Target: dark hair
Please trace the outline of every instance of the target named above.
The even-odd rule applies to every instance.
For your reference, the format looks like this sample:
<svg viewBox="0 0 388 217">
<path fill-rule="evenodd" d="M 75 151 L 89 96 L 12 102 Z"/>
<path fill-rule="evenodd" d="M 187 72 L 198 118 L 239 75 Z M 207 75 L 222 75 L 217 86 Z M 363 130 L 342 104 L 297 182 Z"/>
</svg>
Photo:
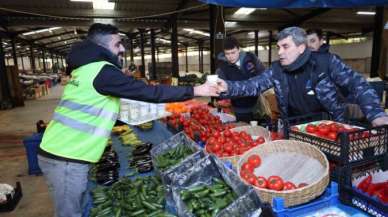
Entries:
<svg viewBox="0 0 388 217">
<path fill-rule="evenodd" d="M 102 45 L 106 45 L 108 41 L 106 41 L 111 39 L 106 37 L 107 36 L 120 33 L 118 28 L 114 26 L 109 24 L 96 23 L 92 25 L 91 25 L 88 31 L 87 38 L 92 41 L 98 44 Z"/>
<path fill-rule="evenodd" d="M 317 38 L 321 39 L 323 38 L 323 34 L 321 29 L 309 29 L 306 31 L 308 36 L 309 35 L 316 33 L 315 34 L 319 37 Z"/>
<path fill-rule="evenodd" d="M 224 47 L 224 50 L 230 50 L 235 48 L 239 49 L 240 47 L 239 43 L 236 38 L 232 37 L 229 37 L 225 38 L 225 39 L 223 43 Z"/>
</svg>

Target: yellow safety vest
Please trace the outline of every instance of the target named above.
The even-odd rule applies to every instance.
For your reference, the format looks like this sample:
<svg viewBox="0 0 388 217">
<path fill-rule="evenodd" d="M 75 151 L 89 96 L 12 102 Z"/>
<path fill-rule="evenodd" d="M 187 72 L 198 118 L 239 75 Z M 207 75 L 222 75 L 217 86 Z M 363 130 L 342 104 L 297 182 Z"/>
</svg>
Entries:
<svg viewBox="0 0 388 217">
<path fill-rule="evenodd" d="M 78 160 L 93 162 L 98 162 L 105 148 L 118 115 L 120 106 L 119 98 L 115 97 L 102 95 L 97 92 L 93 85 L 93 81 L 104 65 L 113 65 L 105 61 L 99 61 L 82 66 L 72 71 L 72 77 L 66 86 L 62 97 L 44 134 L 40 148 L 47 152 L 57 156 Z"/>
</svg>

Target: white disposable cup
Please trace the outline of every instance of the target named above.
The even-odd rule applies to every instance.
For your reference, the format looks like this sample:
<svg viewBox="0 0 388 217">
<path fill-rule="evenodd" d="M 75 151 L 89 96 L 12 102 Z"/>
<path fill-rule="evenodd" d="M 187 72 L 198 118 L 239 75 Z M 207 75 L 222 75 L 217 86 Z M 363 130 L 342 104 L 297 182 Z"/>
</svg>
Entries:
<svg viewBox="0 0 388 217">
<path fill-rule="evenodd" d="M 157 113 L 157 105 L 155 104 L 151 104 L 150 107 L 150 112 L 152 115 L 156 115 Z"/>
<path fill-rule="evenodd" d="M 207 82 L 214 85 L 217 84 L 218 76 L 219 75 L 207 75 Z"/>
<path fill-rule="evenodd" d="M 253 127 L 257 126 L 258 124 L 258 122 L 256 121 L 250 121 L 250 125 Z"/>
<path fill-rule="evenodd" d="M 140 108 L 140 116 L 143 117 L 147 116 L 149 112 L 149 104 L 147 103 L 139 103 L 140 105 L 139 104 Z"/>
</svg>

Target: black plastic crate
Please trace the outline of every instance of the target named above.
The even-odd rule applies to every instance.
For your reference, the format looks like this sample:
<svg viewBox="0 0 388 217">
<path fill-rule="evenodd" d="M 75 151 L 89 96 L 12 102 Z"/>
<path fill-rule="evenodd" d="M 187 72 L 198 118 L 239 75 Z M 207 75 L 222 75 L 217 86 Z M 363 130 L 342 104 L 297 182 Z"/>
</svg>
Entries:
<svg viewBox="0 0 388 217">
<path fill-rule="evenodd" d="M 388 210 L 388 205 L 384 204 L 376 198 L 372 197 L 367 194 L 356 188 L 356 186 L 352 186 L 352 181 L 354 178 L 363 177 L 369 174 L 373 173 L 377 171 L 386 171 L 388 168 L 388 154 L 376 157 L 374 161 L 364 162 L 360 162 L 347 165 L 338 170 L 342 173 L 339 179 L 340 188 L 339 186 L 340 201 L 345 204 L 351 206 L 355 207 L 366 212 L 372 216 L 379 217 L 383 217 L 387 216 Z"/>
<path fill-rule="evenodd" d="M 388 126 L 373 127 L 357 130 L 353 132 L 345 132 L 339 133 L 337 141 L 327 139 L 301 132 L 290 130 L 290 126 L 306 123 L 319 120 L 331 120 L 326 114 L 315 114 L 289 119 L 284 121 L 285 138 L 307 142 L 319 148 L 323 152 L 325 153 L 329 161 L 333 163 L 337 166 L 341 166 L 349 163 L 360 162 L 358 161 L 366 162 L 372 160 L 377 156 L 387 154 L 388 134 Z M 353 123 L 344 123 L 347 124 L 355 124 Z"/>
<path fill-rule="evenodd" d="M 319 137 L 309 134 L 290 130 L 290 127 L 295 125 L 304 124 L 315 121 L 326 120 L 331 120 L 330 116 L 326 113 L 318 113 L 316 114 L 312 114 L 290 118 L 282 121 L 284 132 L 285 139 L 289 139 L 303 141 L 311 144 L 315 146 L 325 153 L 330 163 L 330 172 L 331 180 L 338 181 L 339 173 L 338 168 L 349 163 L 366 162 L 373 161 L 377 156 L 386 154 L 388 147 L 388 126 L 374 127 L 369 128 L 368 124 L 351 121 L 343 124 L 355 125 L 366 128 L 352 132 L 342 133 L 338 134 L 338 139 L 335 141 Z M 357 138 L 351 140 L 350 138 Z"/>
<path fill-rule="evenodd" d="M 16 206 L 22 197 L 22 188 L 20 182 L 16 182 L 16 186 L 14 190 L 15 192 L 13 196 L 10 194 L 7 195 L 7 201 L 4 203 L 0 204 L 0 212 L 8 212 L 14 210 Z"/>
</svg>

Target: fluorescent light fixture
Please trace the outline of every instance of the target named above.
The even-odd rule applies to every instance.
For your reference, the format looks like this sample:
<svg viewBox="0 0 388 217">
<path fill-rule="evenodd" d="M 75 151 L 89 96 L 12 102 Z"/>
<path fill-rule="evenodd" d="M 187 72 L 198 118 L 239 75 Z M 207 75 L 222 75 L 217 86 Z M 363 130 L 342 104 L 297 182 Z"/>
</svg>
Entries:
<svg viewBox="0 0 388 217">
<path fill-rule="evenodd" d="M 210 34 L 202 31 L 189 28 L 185 28 L 182 30 L 189 32 L 190 34 L 194 34 L 193 33 L 201 35 L 210 37 Z"/>
<path fill-rule="evenodd" d="M 248 15 L 252 13 L 257 9 L 255 8 L 245 8 L 243 7 L 239 9 L 233 14 L 236 15 Z"/>
<path fill-rule="evenodd" d="M 61 28 L 63 27 L 52 27 L 50 28 L 44 29 L 28 32 L 24 33 L 21 35 L 28 36 L 26 35 L 31 35 L 44 32 L 50 31 L 50 32 L 54 30 L 56 30 Z"/>
<path fill-rule="evenodd" d="M 119 32 L 119 35 L 123 37 L 125 37 L 127 36 L 123 33 Z"/>
<path fill-rule="evenodd" d="M 228 21 L 226 22 L 225 23 L 225 27 L 235 27 L 237 24 L 237 22 L 232 22 Z"/>
<path fill-rule="evenodd" d="M 169 44 L 172 42 L 170 41 L 165 39 L 159 38 L 155 39 L 163 43 Z"/>
<path fill-rule="evenodd" d="M 98 9 L 113 10 L 115 6 L 115 3 L 113 2 L 109 2 L 109 0 L 69 0 L 72 2 L 89 2 L 93 3 L 93 9 Z"/>
<path fill-rule="evenodd" d="M 357 15 L 372 15 L 372 16 L 376 14 L 376 12 L 372 11 L 357 11 Z"/>
<path fill-rule="evenodd" d="M 93 9 L 100 9 L 113 10 L 115 6 L 115 3 L 114 2 L 110 2 L 107 0 L 93 0 Z"/>
<path fill-rule="evenodd" d="M 98 23 L 109 24 L 114 25 L 113 19 L 109 18 L 95 18 L 93 19 L 94 23 Z"/>
</svg>

